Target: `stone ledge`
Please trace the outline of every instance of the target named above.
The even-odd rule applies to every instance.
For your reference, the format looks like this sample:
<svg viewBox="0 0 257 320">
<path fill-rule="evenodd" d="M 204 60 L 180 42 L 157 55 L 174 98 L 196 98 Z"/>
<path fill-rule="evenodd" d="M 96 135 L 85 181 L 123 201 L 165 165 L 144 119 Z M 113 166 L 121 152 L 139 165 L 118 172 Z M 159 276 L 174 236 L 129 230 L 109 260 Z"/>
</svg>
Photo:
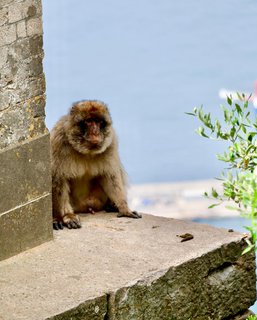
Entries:
<svg viewBox="0 0 257 320">
<path fill-rule="evenodd" d="M 25 319 L 34 320 L 64 320 L 68 319 L 85 320 L 138 320 L 142 319 L 157 320 L 211 320 L 232 319 L 249 308 L 255 302 L 255 258 L 253 254 L 241 255 L 244 244 L 243 236 L 238 233 L 189 222 L 144 215 L 142 219 L 136 220 L 123 218 L 117 219 L 114 214 L 99 214 L 82 217 L 83 228 L 76 230 L 66 230 L 55 232 L 53 241 L 4 261 L 0 263 L 0 296 L 1 308 L 0 319 L 9 320 Z M 191 241 L 181 242 L 178 235 L 190 233 L 195 236 Z"/>
<path fill-rule="evenodd" d="M 24 143 L 10 147 L 0 151 L 0 193 L 1 197 L 0 206 L 0 260 L 4 259 L 52 239 L 52 214 L 51 191 L 50 156 L 50 148 L 49 133 L 32 140 L 28 140 Z"/>
</svg>

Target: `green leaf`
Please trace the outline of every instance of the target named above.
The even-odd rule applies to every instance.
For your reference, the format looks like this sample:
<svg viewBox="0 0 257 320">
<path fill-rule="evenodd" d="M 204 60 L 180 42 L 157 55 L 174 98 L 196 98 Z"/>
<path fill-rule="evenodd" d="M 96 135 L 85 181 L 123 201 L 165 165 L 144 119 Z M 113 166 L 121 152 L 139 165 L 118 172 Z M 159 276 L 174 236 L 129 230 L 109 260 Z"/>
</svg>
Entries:
<svg viewBox="0 0 257 320">
<path fill-rule="evenodd" d="M 235 127 L 233 126 L 230 131 L 230 135 L 233 139 L 234 138 L 236 131 Z"/>
<path fill-rule="evenodd" d="M 244 125 L 242 123 L 241 127 L 241 131 L 242 130 L 245 135 L 247 131 Z"/>
<path fill-rule="evenodd" d="M 223 132 L 219 132 L 219 137 L 224 140 L 228 140 L 229 139 L 229 135 L 228 134 Z"/>
<path fill-rule="evenodd" d="M 213 204 L 209 206 L 208 205 L 208 209 L 211 209 L 215 207 L 220 205 L 222 203 L 216 203 L 218 204 Z"/>
<path fill-rule="evenodd" d="M 214 198 L 217 198 L 218 197 L 218 193 L 217 192 L 213 187 L 211 193 Z"/>
<path fill-rule="evenodd" d="M 239 92 L 235 93 L 237 94 L 239 100 L 242 101 L 243 100 L 242 97 Z"/>
<path fill-rule="evenodd" d="M 238 114 L 242 114 L 242 110 L 239 104 L 235 103 L 236 110 Z"/>
<path fill-rule="evenodd" d="M 251 222 L 248 228 L 251 236 L 251 241 L 246 238 L 247 246 L 243 253 L 248 252 L 253 249 L 257 249 L 257 118 L 253 120 L 248 109 L 248 102 L 245 94 L 237 93 L 239 99 L 243 103 L 233 103 L 232 95 L 227 98 L 228 107 L 221 106 L 223 115 L 223 119 L 219 121 L 216 119 L 213 121 L 210 113 L 204 113 L 202 105 L 200 109 L 194 108 L 193 112 L 187 113 L 198 118 L 202 125 L 197 129 L 197 133 L 202 136 L 207 138 L 219 140 L 227 140 L 229 144 L 223 153 L 217 154 L 217 158 L 227 163 L 226 170 L 221 176 L 223 190 L 218 192 L 213 188 L 209 195 L 206 191 L 203 196 L 214 198 L 217 203 L 210 205 L 209 208 L 213 208 L 223 202 L 223 200 L 231 200 L 235 205 L 227 208 L 237 211 L 240 215 L 248 218 Z M 225 126 L 221 125 L 225 122 Z"/>
<path fill-rule="evenodd" d="M 232 97 L 230 96 L 231 97 L 227 96 L 227 102 L 231 107 L 232 103 Z"/>
<path fill-rule="evenodd" d="M 206 138 L 209 138 L 209 136 L 205 134 L 204 129 L 204 128 L 200 126 L 198 129 L 199 130 L 196 130 L 197 133 L 202 136 Z"/>
<path fill-rule="evenodd" d="M 248 134 L 246 138 L 248 141 L 252 142 L 254 136 L 256 136 L 257 132 L 252 132 L 248 133 Z"/>
</svg>

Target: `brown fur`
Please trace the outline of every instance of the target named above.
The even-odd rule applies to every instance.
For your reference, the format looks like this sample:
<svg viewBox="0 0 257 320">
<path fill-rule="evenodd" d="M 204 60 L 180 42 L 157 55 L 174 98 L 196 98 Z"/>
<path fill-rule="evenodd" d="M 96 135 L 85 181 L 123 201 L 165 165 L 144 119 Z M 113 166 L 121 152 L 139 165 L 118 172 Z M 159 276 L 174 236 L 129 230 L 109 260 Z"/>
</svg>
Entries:
<svg viewBox="0 0 257 320">
<path fill-rule="evenodd" d="M 81 227 L 79 217 L 74 213 L 91 212 L 91 213 L 105 209 L 105 206 L 112 203 L 118 212 L 118 216 L 124 216 L 136 218 L 142 217 L 137 213 L 132 211 L 128 208 L 126 196 L 126 176 L 119 157 L 117 141 L 116 135 L 112 126 L 112 122 L 108 108 L 103 102 L 93 100 L 89 101 L 85 100 L 74 104 L 69 113 L 58 121 L 51 133 L 51 154 L 53 190 L 52 188 L 54 227 L 61 229 L 63 224 L 70 228 L 76 228 Z"/>
</svg>

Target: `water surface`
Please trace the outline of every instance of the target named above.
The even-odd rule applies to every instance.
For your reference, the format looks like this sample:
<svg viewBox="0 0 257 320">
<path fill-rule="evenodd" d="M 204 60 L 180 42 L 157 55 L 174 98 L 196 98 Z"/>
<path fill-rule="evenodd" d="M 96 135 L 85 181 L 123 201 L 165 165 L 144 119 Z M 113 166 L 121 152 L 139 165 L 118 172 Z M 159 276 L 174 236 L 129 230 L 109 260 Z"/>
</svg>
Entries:
<svg viewBox="0 0 257 320">
<path fill-rule="evenodd" d="M 99 0 L 92 1 L 76 0 L 43 0 L 45 57 L 44 64 L 47 82 L 47 124 L 50 129 L 58 118 L 66 112 L 72 102 L 83 99 L 100 99 L 109 104 L 119 138 L 121 156 L 132 183 L 163 182 L 211 178 L 218 175 L 223 165 L 216 160 L 215 153 L 224 147 L 216 143 L 203 140 L 194 133 L 198 123 L 183 113 L 203 104 L 215 114 L 221 101 L 218 96 L 219 88 L 252 91 L 254 81 L 257 77 L 256 70 L 257 44 L 256 40 L 257 20 L 257 2 L 252 0 L 222 0 L 212 1 L 200 0 L 196 2 L 185 0 L 176 1 L 164 0 L 160 1 L 146 0 L 137 1 Z"/>
</svg>

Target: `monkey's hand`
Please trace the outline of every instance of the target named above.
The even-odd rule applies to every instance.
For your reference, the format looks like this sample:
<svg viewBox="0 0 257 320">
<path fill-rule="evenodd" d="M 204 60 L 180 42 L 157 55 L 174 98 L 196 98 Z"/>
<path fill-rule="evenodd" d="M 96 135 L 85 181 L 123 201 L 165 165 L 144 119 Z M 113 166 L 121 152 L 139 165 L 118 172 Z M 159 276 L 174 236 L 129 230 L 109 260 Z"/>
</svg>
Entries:
<svg viewBox="0 0 257 320">
<path fill-rule="evenodd" d="M 138 218 L 142 218 L 142 215 L 140 214 L 136 211 L 130 211 L 126 212 L 118 212 L 117 217 L 128 217 L 138 219 Z"/>
<path fill-rule="evenodd" d="M 65 214 L 63 217 L 63 222 L 66 227 L 70 229 L 74 229 L 81 228 L 81 225 L 80 218 L 77 214 L 71 213 L 69 214 Z"/>
<path fill-rule="evenodd" d="M 81 228 L 81 224 L 80 219 L 78 215 L 71 213 L 73 214 L 66 214 L 60 219 L 58 219 L 54 218 L 53 223 L 53 228 L 56 230 L 62 230 L 63 228 L 63 226 L 65 226 L 70 229 L 74 229 Z"/>
</svg>

